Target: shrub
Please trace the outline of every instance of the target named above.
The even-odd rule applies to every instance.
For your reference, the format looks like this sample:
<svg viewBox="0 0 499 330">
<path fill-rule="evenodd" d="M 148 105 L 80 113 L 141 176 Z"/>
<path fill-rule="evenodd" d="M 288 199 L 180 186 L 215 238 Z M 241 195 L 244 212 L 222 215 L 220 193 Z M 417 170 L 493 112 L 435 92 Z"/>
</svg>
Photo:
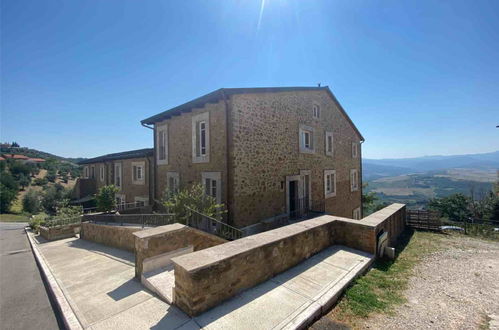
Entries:
<svg viewBox="0 0 499 330">
<path fill-rule="evenodd" d="M 97 207 L 99 211 L 109 212 L 115 209 L 116 209 L 116 193 L 119 191 L 118 188 L 113 185 L 108 185 L 100 188 L 98 193 L 96 196 L 97 203 Z"/>
<path fill-rule="evenodd" d="M 59 184 L 55 184 L 55 185 L 48 187 L 44 191 L 42 199 L 42 205 L 46 212 L 53 215 L 56 214 L 58 208 L 63 207 L 67 205 L 69 201 L 68 196 L 68 191 L 65 190 L 63 186 Z"/>
<path fill-rule="evenodd" d="M 29 223 L 30 228 L 34 231 L 37 232 L 38 232 L 40 226 L 44 226 L 45 224 L 45 220 L 40 218 L 32 218 Z"/>
<path fill-rule="evenodd" d="M 33 185 L 41 186 L 45 186 L 48 182 L 49 181 L 45 178 L 37 178 L 35 179 L 34 179 L 33 183 L 35 184 Z"/>
<path fill-rule="evenodd" d="M 0 173 L 0 212 L 3 213 L 8 212 L 12 204 L 17 198 L 17 194 L 19 189 L 18 184 L 12 175 L 8 172 L 4 171 L 5 172 Z"/>
<path fill-rule="evenodd" d="M 33 190 L 29 190 L 24 196 L 22 201 L 23 211 L 31 214 L 35 214 L 36 213 L 40 210 L 41 206 L 41 198 L 40 194 Z"/>
<path fill-rule="evenodd" d="M 220 218 L 224 211 L 222 212 L 223 204 L 217 204 L 215 199 L 211 196 L 206 195 L 204 188 L 201 184 L 196 184 L 188 188 L 182 189 L 176 193 L 171 193 L 170 191 L 166 191 L 164 195 L 164 205 L 168 208 L 169 212 L 174 213 L 178 221 L 185 224 L 187 220 L 189 213 L 186 207 L 208 216 L 216 218 Z"/>
</svg>

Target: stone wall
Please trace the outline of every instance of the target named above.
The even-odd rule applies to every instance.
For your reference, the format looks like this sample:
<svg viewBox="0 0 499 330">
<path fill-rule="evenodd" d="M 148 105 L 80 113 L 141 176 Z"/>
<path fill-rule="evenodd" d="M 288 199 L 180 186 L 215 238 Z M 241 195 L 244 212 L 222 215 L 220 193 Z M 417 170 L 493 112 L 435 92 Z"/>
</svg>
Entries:
<svg viewBox="0 0 499 330">
<path fill-rule="evenodd" d="M 374 216 L 361 220 L 355 220 L 326 215 L 244 238 L 171 259 L 175 266 L 175 280 L 174 303 L 191 316 L 196 315 L 235 295 L 242 290 L 252 287 L 288 269 L 333 244 L 341 244 L 373 254 L 376 254 L 377 234 L 382 230 L 394 230 L 390 235 L 390 242 L 394 243 L 405 226 L 404 217 L 405 205 L 395 203 Z"/>
<path fill-rule="evenodd" d="M 113 247 L 133 252 L 135 248 L 135 239 L 134 232 L 142 230 L 142 227 L 121 226 L 113 225 L 104 225 L 85 222 L 81 224 L 81 229 L 80 238 Z"/>
<path fill-rule="evenodd" d="M 134 233 L 135 239 L 135 268 L 136 276 L 139 280 L 143 270 L 143 264 L 146 259 L 189 247 L 192 247 L 193 251 L 197 251 L 228 242 L 221 238 L 181 224 L 177 223 L 170 225 L 157 227 Z"/>
<path fill-rule="evenodd" d="M 41 226 L 39 227 L 40 235 L 47 240 L 51 241 L 60 239 L 69 238 L 80 232 L 80 223 L 72 224 L 53 227 L 49 227 Z"/>
<path fill-rule="evenodd" d="M 182 114 L 156 124 L 155 127 L 167 125 L 168 129 L 168 164 L 157 165 L 156 184 L 156 199 L 161 200 L 165 191 L 167 183 L 167 172 L 177 172 L 179 175 L 180 187 L 186 187 L 195 184 L 201 184 L 202 179 L 201 172 L 221 172 L 221 202 L 226 203 L 227 176 L 226 169 L 226 147 L 227 143 L 226 130 L 226 115 L 224 103 L 221 101 L 217 103 L 207 104 L 203 107 L 193 109 L 192 112 Z M 209 162 L 203 163 L 193 163 L 192 154 L 192 117 L 205 112 L 209 112 L 209 128 L 210 132 L 209 141 Z"/>
<path fill-rule="evenodd" d="M 352 142 L 360 142 L 360 137 L 327 91 L 295 91 L 291 92 L 240 94 L 232 96 L 230 102 L 232 109 L 231 117 L 232 137 L 233 198 L 232 211 L 234 224 L 239 227 L 251 225 L 261 220 L 286 212 L 286 186 L 286 176 L 300 175 L 300 171 L 307 170 L 311 171 L 311 182 L 312 204 L 316 201 L 324 201 L 324 170 L 336 170 L 336 196 L 325 199 L 325 207 L 328 214 L 351 218 L 353 210 L 361 206 L 360 180 L 358 191 L 350 192 L 350 169 L 358 169 L 360 179 L 360 144 L 358 158 L 352 158 Z M 299 153 L 299 128 L 300 124 L 314 128 L 313 141 L 315 153 Z M 333 156 L 325 154 L 325 131 L 333 132 Z M 320 119 L 313 118 L 313 104 L 319 104 L 321 111 Z"/>
</svg>

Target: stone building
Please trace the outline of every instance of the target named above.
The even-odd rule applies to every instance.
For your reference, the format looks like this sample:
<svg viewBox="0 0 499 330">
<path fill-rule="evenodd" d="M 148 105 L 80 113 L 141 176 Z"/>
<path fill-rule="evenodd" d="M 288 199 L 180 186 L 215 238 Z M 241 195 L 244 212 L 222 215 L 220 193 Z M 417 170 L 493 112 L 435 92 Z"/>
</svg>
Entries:
<svg viewBox="0 0 499 330">
<path fill-rule="evenodd" d="M 133 203 L 139 206 L 144 206 L 152 204 L 153 170 L 153 148 L 144 149 L 115 153 L 84 160 L 79 163 L 82 167 L 83 172 L 82 177 L 78 179 L 75 188 L 76 197 L 83 201 L 91 199 L 98 191 L 103 186 L 113 184 L 119 189 L 117 196 L 117 201 L 118 205 L 123 205 Z"/>
<path fill-rule="evenodd" d="M 154 133 L 154 197 L 160 200 L 166 190 L 175 190 L 182 186 L 200 183 L 205 186 L 206 192 L 225 205 L 228 211 L 228 222 L 238 228 L 253 226 L 278 219 L 282 215 L 300 214 L 304 209 L 357 219 L 361 218 L 361 189 L 362 185 L 361 150 L 362 136 L 328 87 L 278 87 L 274 88 L 223 88 L 143 120 L 142 125 L 152 129 Z"/>
</svg>

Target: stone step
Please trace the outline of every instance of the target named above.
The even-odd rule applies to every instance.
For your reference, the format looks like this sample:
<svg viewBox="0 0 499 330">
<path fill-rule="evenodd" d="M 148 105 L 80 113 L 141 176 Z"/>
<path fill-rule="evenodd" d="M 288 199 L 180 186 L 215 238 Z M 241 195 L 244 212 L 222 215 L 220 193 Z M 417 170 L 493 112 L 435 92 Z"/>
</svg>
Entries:
<svg viewBox="0 0 499 330">
<path fill-rule="evenodd" d="M 157 294 L 159 298 L 168 303 L 168 304 L 172 304 L 173 300 L 173 289 L 175 285 L 174 268 L 172 263 L 168 265 L 160 268 L 143 274 L 141 282 L 145 286 L 150 290 Z"/>
</svg>

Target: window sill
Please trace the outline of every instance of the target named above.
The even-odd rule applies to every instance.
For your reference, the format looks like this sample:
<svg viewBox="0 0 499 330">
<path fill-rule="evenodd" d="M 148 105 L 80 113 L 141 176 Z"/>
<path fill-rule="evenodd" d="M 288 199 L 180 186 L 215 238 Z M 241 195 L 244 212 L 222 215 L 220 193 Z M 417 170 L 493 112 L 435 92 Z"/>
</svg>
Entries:
<svg viewBox="0 0 499 330">
<path fill-rule="evenodd" d="M 192 159 L 192 163 L 209 163 L 209 156 L 206 156 L 202 157 L 195 157 Z"/>
<path fill-rule="evenodd" d="M 325 199 L 332 198 L 332 197 L 336 197 L 336 192 L 333 193 L 325 194 Z"/>
</svg>

